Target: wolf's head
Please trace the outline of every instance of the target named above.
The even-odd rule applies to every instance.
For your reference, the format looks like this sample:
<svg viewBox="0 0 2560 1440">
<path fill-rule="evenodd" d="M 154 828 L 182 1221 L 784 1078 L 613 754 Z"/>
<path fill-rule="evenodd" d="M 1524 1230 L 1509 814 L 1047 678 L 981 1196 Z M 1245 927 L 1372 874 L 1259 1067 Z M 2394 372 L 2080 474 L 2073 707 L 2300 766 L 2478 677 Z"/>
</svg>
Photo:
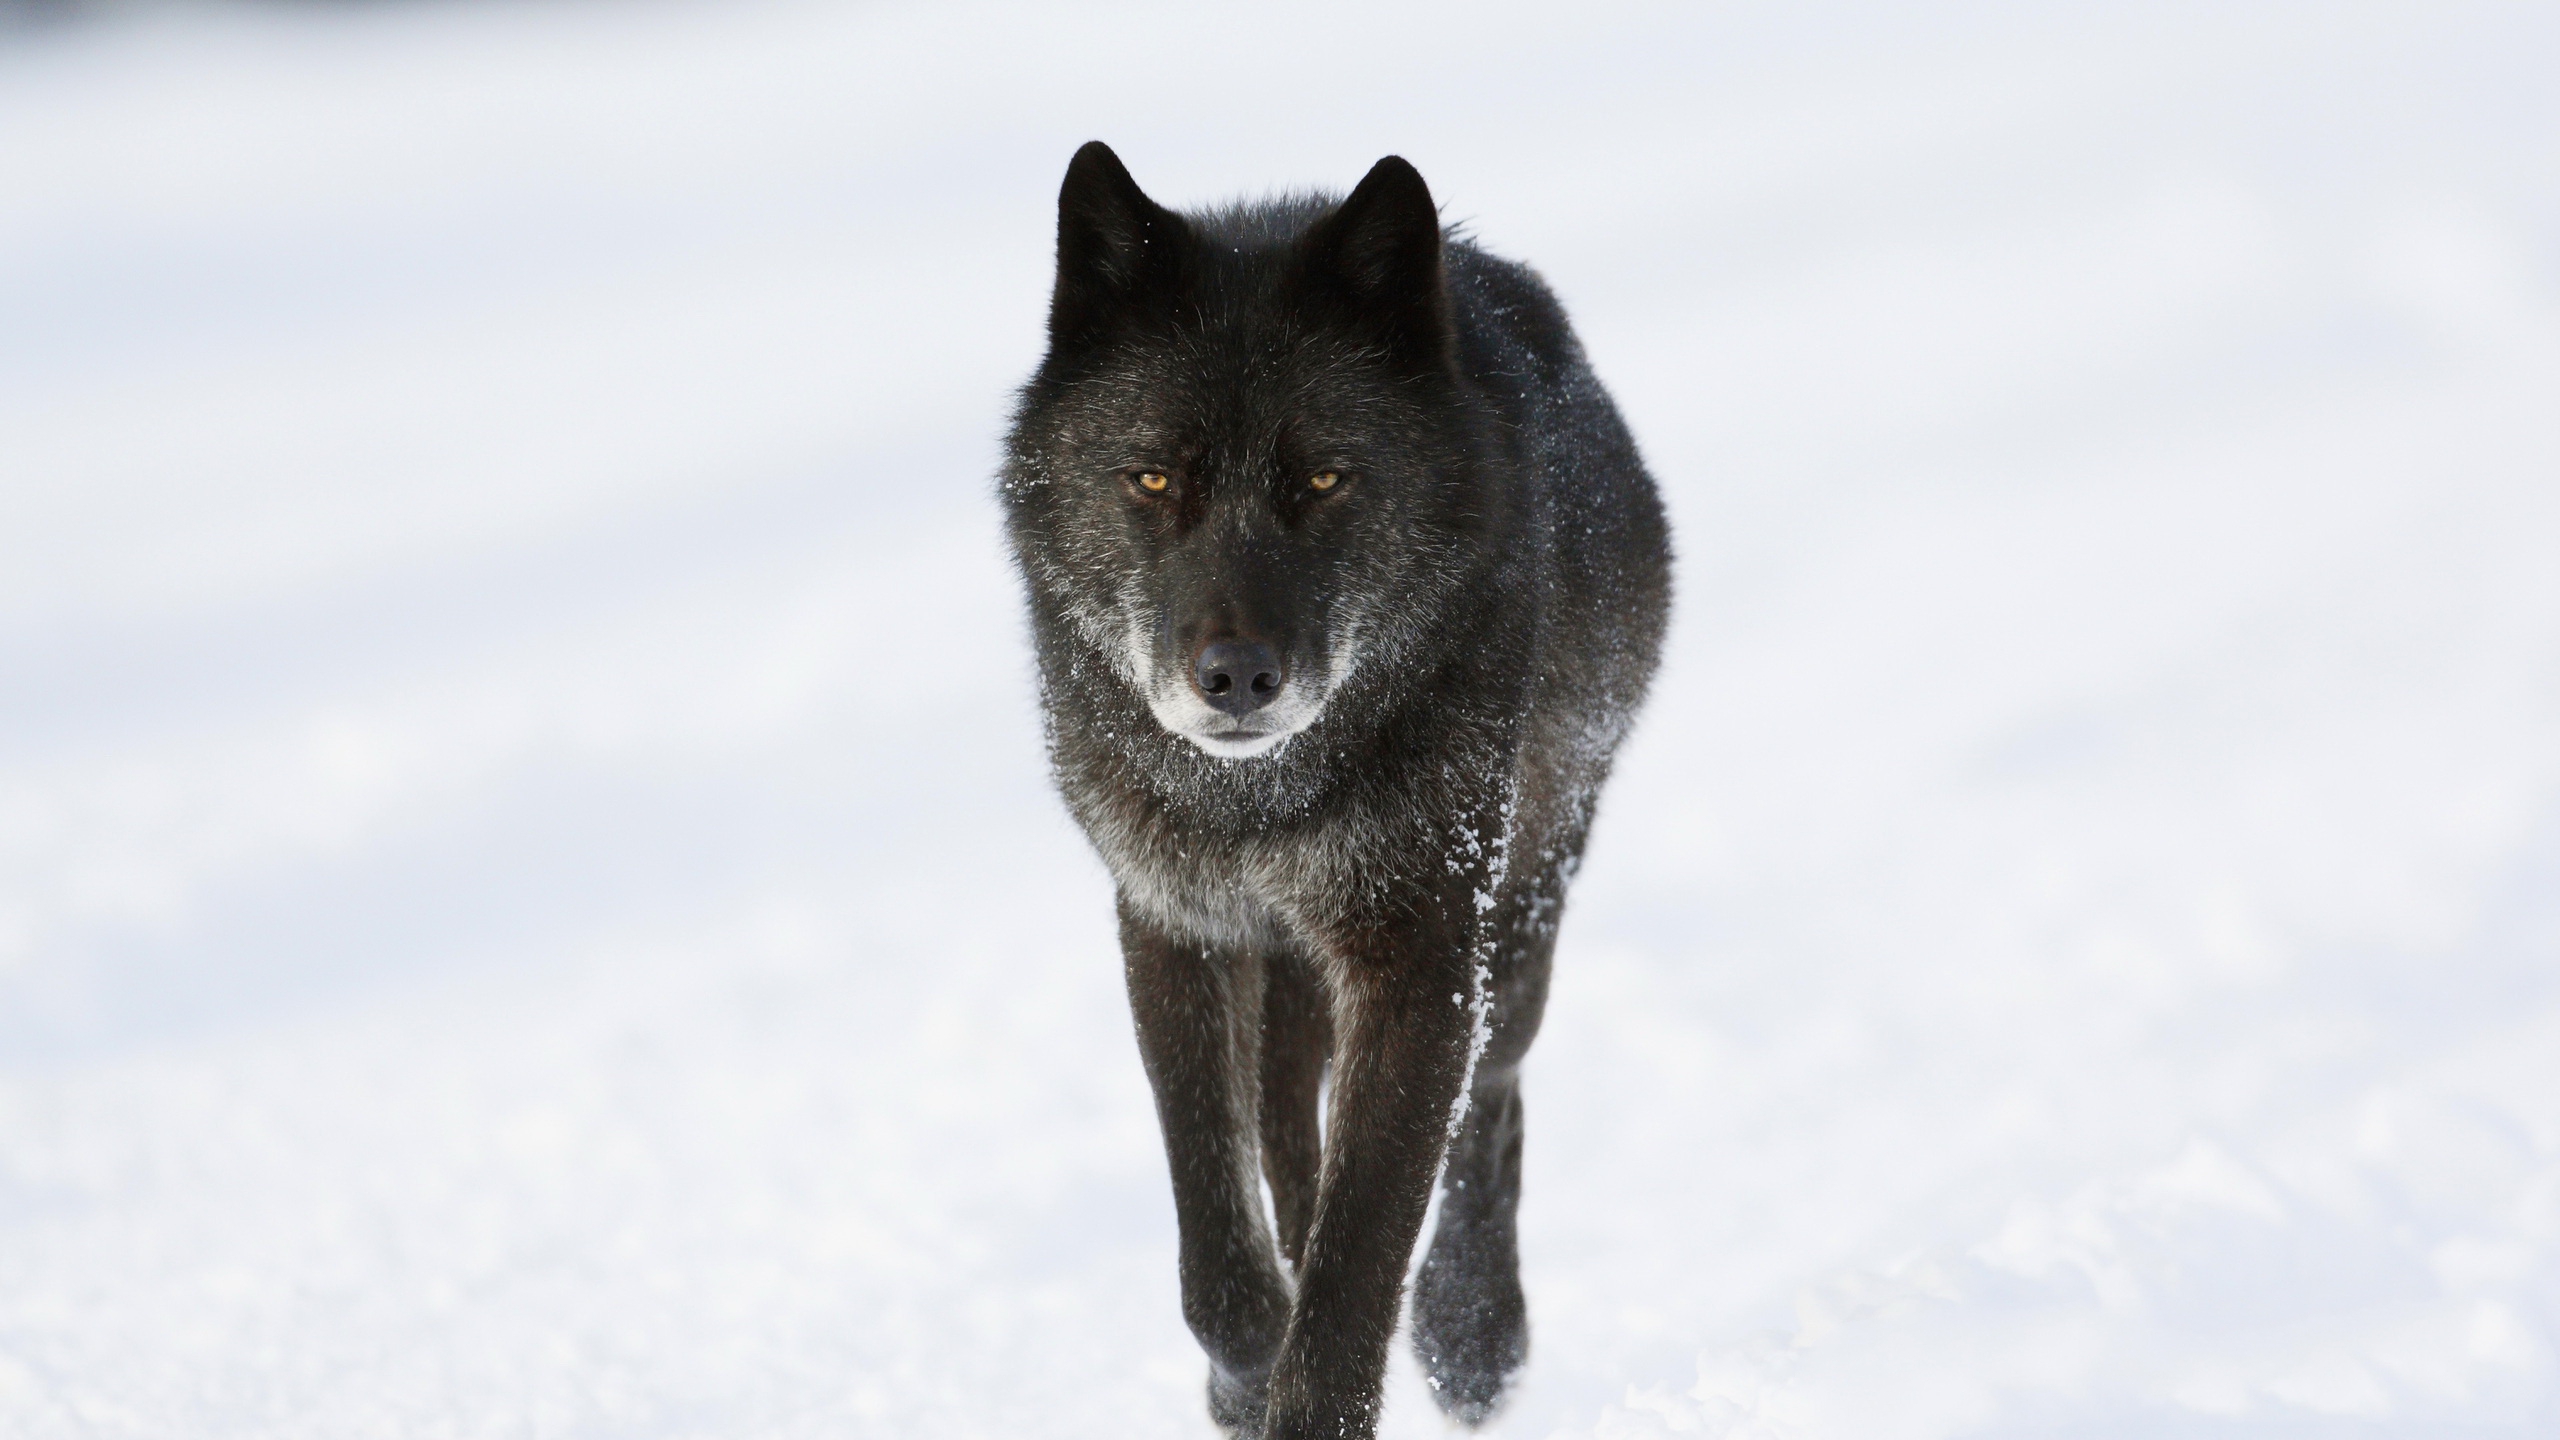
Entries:
<svg viewBox="0 0 2560 1440">
<path fill-rule="evenodd" d="M 1313 723 L 1357 667 L 1395 665 L 1462 576 L 1481 513 L 1482 413 L 1459 380 L 1440 222 L 1423 178 L 1401 158 L 1382 159 L 1345 200 L 1298 199 L 1186 217 L 1150 201 L 1109 148 L 1094 141 L 1075 155 L 1062 187 L 1049 354 L 1025 391 L 1011 443 L 1005 491 L 1017 554 L 1036 599 L 1102 656 L 1166 729 L 1215 757 L 1263 755 Z"/>
</svg>

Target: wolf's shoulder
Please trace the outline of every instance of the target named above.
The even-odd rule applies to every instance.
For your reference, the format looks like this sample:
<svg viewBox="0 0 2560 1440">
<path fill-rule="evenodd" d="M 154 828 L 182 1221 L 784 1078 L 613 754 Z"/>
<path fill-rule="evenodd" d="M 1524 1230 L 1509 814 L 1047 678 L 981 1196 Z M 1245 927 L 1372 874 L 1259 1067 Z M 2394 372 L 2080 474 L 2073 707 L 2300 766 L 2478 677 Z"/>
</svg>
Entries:
<svg viewBox="0 0 2560 1440">
<path fill-rule="evenodd" d="M 1526 379 L 1551 382 L 1585 366 L 1582 353 L 1563 307 L 1538 273 L 1527 264 L 1490 253 L 1462 234 L 1451 234 L 1444 251 L 1450 303 L 1463 348 L 1479 347 L 1529 361 L 1534 373 Z"/>
</svg>

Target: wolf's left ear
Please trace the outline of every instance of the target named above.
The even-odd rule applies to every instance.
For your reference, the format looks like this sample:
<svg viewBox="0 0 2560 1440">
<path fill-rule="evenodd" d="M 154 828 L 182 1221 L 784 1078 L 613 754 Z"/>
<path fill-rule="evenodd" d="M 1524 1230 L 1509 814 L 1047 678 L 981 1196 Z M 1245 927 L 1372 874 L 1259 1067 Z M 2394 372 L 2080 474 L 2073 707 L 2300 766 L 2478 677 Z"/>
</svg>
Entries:
<svg viewBox="0 0 2560 1440">
<path fill-rule="evenodd" d="M 1052 343 L 1067 344 L 1090 335 L 1141 302 L 1168 293 L 1178 277 L 1182 252 L 1189 235 L 1187 223 L 1146 196 L 1113 151 L 1099 140 L 1085 143 L 1072 158 L 1060 190 L 1056 280 L 1050 320 Z"/>
<path fill-rule="evenodd" d="M 1452 358 L 1454 343 L 1443 262 L 1443 238 L 1436 206 L 1420 173 L 1400 156 L 1383 157 L 1335 211 L 1310 229 L 1302 243 L 1302 259 L 1308 280 L 1335 292 L 1360 318 L 1383 330 L 1400 352 L 1414 359 L 1443 364 Z"/>
</svg>

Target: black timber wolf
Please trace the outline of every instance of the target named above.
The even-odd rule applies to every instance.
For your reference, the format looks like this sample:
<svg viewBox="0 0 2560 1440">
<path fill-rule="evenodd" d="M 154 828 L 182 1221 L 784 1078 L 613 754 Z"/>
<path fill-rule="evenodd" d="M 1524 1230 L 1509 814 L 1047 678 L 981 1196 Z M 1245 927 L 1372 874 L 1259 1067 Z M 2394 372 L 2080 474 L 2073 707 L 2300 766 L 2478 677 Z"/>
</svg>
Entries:
<svg viewBox="0 0 2560 1440">
<path fill-rule="evenodd" d="M 1516 1241 L 1523 1126 L 1518 1067 L 1541 1021 L 1556 930 L 1602 783 L 1653 674 L 1669 601 L 1669 537 L 1654 485 L 1555 300 L 1532 272 L 1445 231 L 1423 178 L 1400 157 L 1381 160 L 1347 198 L 1290 198 L 1186 215 L 1153 203 L 1099 141 L 1077 152 L 1062 185 L 1048 354 L 1021 394 L 1000 489 L 1026 590 L 1057 784 L 1115 878 L 1128 990 L 1171 1164 L 1183 1314 L 1210 1358 L 1209 1408 L 1226 1429 L 1269 1438 L 1371 1436 L 1410 1257 L 1439 1177 L 1439 1223 L 1414 1284 L 1412 1336 L 1440 1406 L 1470 1425 L 1490 1416 L 1528 1347 Z"/>
</svg>

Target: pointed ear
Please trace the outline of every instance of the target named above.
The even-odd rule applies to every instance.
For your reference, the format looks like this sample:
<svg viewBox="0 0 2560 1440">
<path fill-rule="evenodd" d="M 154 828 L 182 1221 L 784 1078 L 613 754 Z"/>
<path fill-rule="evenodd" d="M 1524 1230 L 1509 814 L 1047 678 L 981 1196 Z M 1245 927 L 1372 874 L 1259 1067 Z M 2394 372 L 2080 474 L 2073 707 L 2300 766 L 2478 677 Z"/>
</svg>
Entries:
<svg viewBox="0 0 2560 1440">
<path fill-rule="evenodd" d="M 1455 349 L 1443 263 L 1443 239 L 1436 206 L 1421 175 L 1400 156 L 1383 157 L 1336 210 L 1312 227 L 1301 242 L 1304 275 L 1315 288 L 1330 292 L 1361 321 L 1377 330 L 1407 359 L 1451 364 Z"/>
<path fill-rule="evenodd" d="M 1185 221 L 1146 197 L 1109 146 L 1094 140 L 1081 147 L 1071 161 L 1060 191 L 1056 279 L 1050 321 L 1052 344 L 1070 343 L 1088 336 L 1143 301 L 1167 292 L 1179 275 L 1189 230 Z"/>
</svg>

